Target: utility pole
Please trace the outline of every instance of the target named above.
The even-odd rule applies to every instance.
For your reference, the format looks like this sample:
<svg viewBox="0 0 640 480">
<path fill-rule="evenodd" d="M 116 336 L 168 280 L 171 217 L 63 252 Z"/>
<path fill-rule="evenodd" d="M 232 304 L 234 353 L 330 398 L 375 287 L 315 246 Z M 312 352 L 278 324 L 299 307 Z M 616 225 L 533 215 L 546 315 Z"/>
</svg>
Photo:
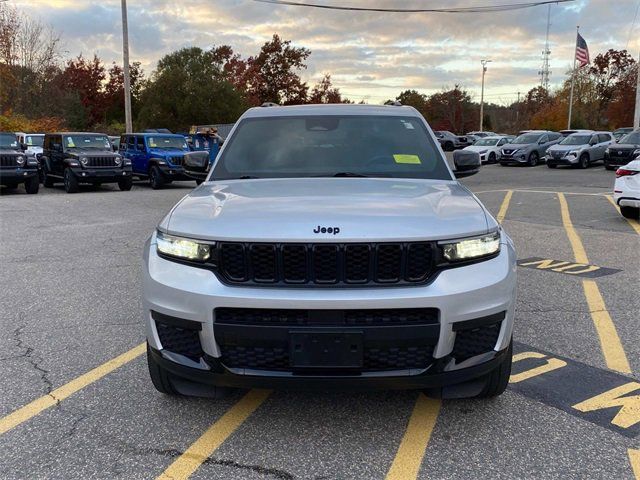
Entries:
<svg viewBox="0 0 640 480">
<path fill-rule="evenodd" d="M 637 75 L 636 92 L 635 101 L 634 124 L 634 129 L 640 128 L 640 54 L 639 59 L 637 71 Z"/>
<path fill-rule="evenodd" d="M 492 61 L 489 59 L 481 59 L 482 69 L 482 81 L 481 92 L 480 115 L 480 126 L 479 131 L 482 132 L 483 130 L 483 120 L 484 98 L 484 92 L 485 74 L 487 70 L 487 64 Z"/>
<path fill-rule="evenodd" d="M 520 96 L 521 92 L 519 90 L 517 93 L 516 116 L 516 124 L 518 127 L 519 129 L 519 118 L 520 100 Z"/>
<path fill-rule="evenodd" d="M 132 133 L 132 122 L 130 82 L 129 55 L 128 29 L 126 0 L 121 0 L 122 14 L 123 44 L 123 66 L 124 86 L 125 108 L 125 127 L 126 133 Z"/>
</svg>

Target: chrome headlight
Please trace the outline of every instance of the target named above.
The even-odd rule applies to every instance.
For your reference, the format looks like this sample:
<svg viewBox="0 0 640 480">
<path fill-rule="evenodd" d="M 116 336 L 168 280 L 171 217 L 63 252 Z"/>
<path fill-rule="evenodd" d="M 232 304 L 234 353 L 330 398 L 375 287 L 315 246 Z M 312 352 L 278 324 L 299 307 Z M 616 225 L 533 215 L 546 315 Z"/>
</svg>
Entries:
<svg viewBox="0 0 640 480">
<path fill-rule="evenodd" d="M 80 157 L 80 163 L 84 166 L 86 166 L 88 163 L 88 158 L 86 157 Z"/>
<path fill-rule="evenodd" d="M 25 164 L 26 158 L 24 155 L 18 155 L 16 159 L 16 162 L 18 166 L 22 166 Z"/>
<path fill-rule="evenodd" d="M 640 157 L 640 149 L 636 149 L 633 153 L 631 158 Z"/>
<path fill-rule="evenodd" d="M 500 232 L 496 231 L 487 235 L 461 240 L 454 242 L 444 242 L 440 244 L 445 259 L 451 262 L 456 262 L 476 259 L 493 255 L 500 251 Z"/>
<path fill-rule="evenodd" d="M 186 260 L 194 260 L 203 262 L 209 259 L 211 254 L 211 245 L 201 243 L 188 239 L 170 235 L 157 231 L 156 237 L 157 241 L 157 251 L 163 254 Z"/>
<path fill-rule="evenodd" d="M 567 155 L 570 155 L 577 156 L 579 152 L 578 150 L 574 150 L 567 152 L 566 156 Z"/>
</svg>

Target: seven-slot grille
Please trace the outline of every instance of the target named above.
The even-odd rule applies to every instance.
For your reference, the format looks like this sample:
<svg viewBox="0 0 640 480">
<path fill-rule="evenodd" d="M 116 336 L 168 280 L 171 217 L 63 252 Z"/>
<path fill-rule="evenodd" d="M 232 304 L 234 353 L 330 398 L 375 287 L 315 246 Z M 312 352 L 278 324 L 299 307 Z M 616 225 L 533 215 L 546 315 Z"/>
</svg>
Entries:
<svg viewBox="0 0 640 480">
<path fill-rule="evenodd" d="M 0 155 L 0 166 L 5 167 L 10 167 L 17 166 L 17 155 Z"/>
<path fill-rule="evenodd" d="M 218 253 L 219 264 L 218 270 L 227 282 L 235 284 L 244 284 L 275 285 L 279 284 L 327 286 L 344 284 L 359 285 L 372 283 L 381 285 L 414 284 L 424 283 L 428 280 L 433 270 L 435 245 L 429 242 L 409 243 L 307 244 L 241 243 L 220 243 Z"/>
<path fill-rule="evenodd" d="M 171 156 L 173 157 L 169 157 L 169 161 L 170 161 L 172 165 L 178 166 L 183 164 L 184 156 Z"/>
<path fill-rule="evenodd" d="M 115 157 L 109 156 L 102 157 L 87 157 L 88 161 L 87 166 L 92 167 L 113 167 L 117 166 L 115 162 Z"/>
</svg>

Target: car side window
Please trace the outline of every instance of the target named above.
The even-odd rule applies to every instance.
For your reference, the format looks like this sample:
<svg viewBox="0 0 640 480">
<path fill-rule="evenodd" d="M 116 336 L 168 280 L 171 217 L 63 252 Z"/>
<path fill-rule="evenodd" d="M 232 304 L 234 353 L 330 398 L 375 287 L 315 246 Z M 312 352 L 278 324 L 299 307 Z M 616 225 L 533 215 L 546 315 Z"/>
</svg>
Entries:
<svg viewBox="0 0 640 480">
<path fill-rule="evenodd" d="M 590 144 L 597 144 L 599 142 L 598 137 L 598 135 L 593 135 L 590 140 Z"/>
<path fill-rule="evenodd" d="M 549 137 L 548 135 L 544 135 L 540 138 L 539 143 L 541 143 L 541 144 L 549 142 Z"/>
<path fill-rule="evenodd" d="M 135 148 L 135 137 L 133 136 L 129 136 L 127 139 L 127 149 L 130 150 L 134 150 Z"/>
<path fill-rule="evenodd" d="M 119 150 L 122 151 L 126 150 L 127 148 L 127 137 L 125 136 L 121 136 L 120 139 L 119 146 Z"/>
<path fill-rule="evenodd" d="M 137 141 L 136 148 L 138 151 L 143 152 L 145 151 L 145 142 L 143 137 L 137 137 Z"/>
<path fill-rule="evenodd" d="M 611 139 L 610 135 L 606 134 L 598 134 L 599 140 L 600 143 L 611 141 Z"/>
<path fill-rule="evenodd" d="M 504 139 L 500 139 L 497 145 L 497 146 L 501 146 L 506 144 L 507 142 L 507 140 L 503 138 Z"/>
</svg>

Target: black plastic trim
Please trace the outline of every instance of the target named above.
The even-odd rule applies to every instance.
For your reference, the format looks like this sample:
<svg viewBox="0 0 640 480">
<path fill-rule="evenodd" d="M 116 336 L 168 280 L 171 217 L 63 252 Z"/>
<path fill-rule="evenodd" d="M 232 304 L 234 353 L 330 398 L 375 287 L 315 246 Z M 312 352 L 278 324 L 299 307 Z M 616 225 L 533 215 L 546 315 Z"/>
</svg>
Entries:
<svg viewBox="0 0 640 480">
<path fill-rule="evenodd" d="M 505 319 L 506 315 L 506 310 L 498 313 L 483 317 L 452 323 L 452 330 L 456 332 L 464 330 L 472 329 L 488 325 L 491 325 L 500 322 Z"/>
<path fill-rule="evenodd" d="M 152 318 L 156 321 L 164 324 L 184 329 L 191 330 L 202 331 L 202 323 L 200 322 L 184 319 L 163 314 L 152 310 L 151 313 Z"/>
</svg>

